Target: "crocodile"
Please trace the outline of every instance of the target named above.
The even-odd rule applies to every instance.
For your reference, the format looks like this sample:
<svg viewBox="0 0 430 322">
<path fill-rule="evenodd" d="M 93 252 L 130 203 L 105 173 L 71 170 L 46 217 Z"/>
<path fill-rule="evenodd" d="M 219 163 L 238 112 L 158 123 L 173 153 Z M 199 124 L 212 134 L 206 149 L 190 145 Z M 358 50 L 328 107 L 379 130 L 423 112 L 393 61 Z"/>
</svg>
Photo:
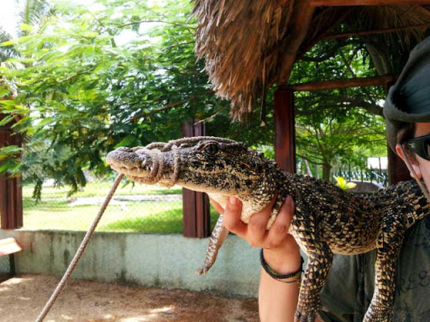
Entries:
<svg viewBox="0 0 430 322">
<path fill-rule="evenodd" d="M 247 224 L 252 214 L 262 209 L 275 198 L 267 229 L 272 225 L 287 195 L 292 196 L 295 204 L 295 213 L 291 221 L 289 230 L 301 248 L 308 255 L 308 262 L 301 283 L 295 321 L 314 321 L 321 308 L 320 292 L 325 282 L 335 254 L 355 255 L 377 249 L 377 253 L 374 295 L 363 321 L 391 321 L 395 289 L 395 266 L 406 230 L 416 222 L 429 214 L 429 205 L 416 182 L 410 181 L 399 183 L 369 196 L 356 195 L 345 191 L 333 184 L 318 179 L 285 172 L 272 160 L 266 159 L 263 155 L 241 143 L 229 139 L 213 137 L 196 137 L 174 140 L 166 143 L 160 142 L 152 143 L 144 147 L 119 148 L 107 154 L 107 162 L 112 169 L 127 176 L 130 180 L 147 184 L 157 183 L 169 187 L 176 184 L 195 191 L 205 192 L 214 200 L 225 206 L 228 196 L 235 196 L 243 202 L 241 220 Z M 199 270 L 200 275 L 206 273 L 214 263 L 219 249 L 229 232 L 222 224 L 223 217 L 221 214 L 211 236 L 203 266 Z"/>
</svg>

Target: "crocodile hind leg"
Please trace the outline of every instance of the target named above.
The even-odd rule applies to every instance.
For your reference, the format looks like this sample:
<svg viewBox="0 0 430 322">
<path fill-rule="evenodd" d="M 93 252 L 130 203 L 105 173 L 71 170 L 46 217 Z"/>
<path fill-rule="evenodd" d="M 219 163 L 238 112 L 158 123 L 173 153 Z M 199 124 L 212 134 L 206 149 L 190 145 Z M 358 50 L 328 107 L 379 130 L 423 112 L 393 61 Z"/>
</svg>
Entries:
<svg viewBox="0 0 430 322">
<path fill-rule="evenodd" d="M 401 248 L 406 227 L 404 216 L 388 215 L 384 218 L 382 230 L 378 237 L 377 244 L 377 255 L 375 271 L 375 289 L 371 303 L 364 317 L 364 322 L 386 322 L 391 321 L 393 302 L 394 304 L 395 284 L 395 274 L 396 264 Z"/>
<path fill-rule="evenodd" d="M 307 249 L 308 253 L 308 262 L 307 266 L 300 289 L 299 299 L 295 316 L 295 322 L 314 322 L 318 312 L 321 308 L 320 293 L 325 282 L 333 259 L 333 254 L 325 242 L 320 242 L 318 243 L 314 243 L 311 250 Z"/>
<path fill-rule="evenodd" d="M 223 225 L 223 215 L 220 215 L 210 237 L 209 244 L 207 249 L 205 258 L 204 263 L 198 270 L 198 275 L 207 274 L 208 271 L 212 266 L 215 263 L 218 252 L 227 237 L 229 232 Z"/>
</svg>

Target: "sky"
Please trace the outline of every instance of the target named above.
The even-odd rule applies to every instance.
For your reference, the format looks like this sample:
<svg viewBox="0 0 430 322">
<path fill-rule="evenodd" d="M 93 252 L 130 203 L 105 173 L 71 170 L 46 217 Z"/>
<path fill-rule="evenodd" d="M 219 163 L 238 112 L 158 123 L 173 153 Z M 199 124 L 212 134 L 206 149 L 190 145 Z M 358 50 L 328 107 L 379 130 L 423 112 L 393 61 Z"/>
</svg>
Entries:
<svg viewBox="0 0 430 322">
<path fill-rule="evenodd" d="M 17 23 L 19 8 L 17 4 L 17 0 L 0 0 L 0 27 L 14 37 L 16 36 Z M 125 30 L 115 38 L 117 45 L 122 45 L 132 40 L 136 37 L 136 34 L 130 30 Z M 65 1 L 72 2 L 85 5 L 90 7 L 94 0 L 49 0 L 53 3 L 61 1 Z M 155 24 L 143 24 L 141 27 L 145 29 L 151 28 Z M 159 3 L 161 0 L 155 0 L 154 3 Z M 151 3 L 151 1 L 148 2 Z"/>
<path fill-rule="evenodd" d="M 16 17 L 17 15 L 16 4 L 15 0 L 0 0 L 0 26 L 9 33 L 11 34 L 15 34 L 16 24 Z"/>
<path fill-rule="evenodd" d="M 16 35 L 17 19 L 18 9 L 17 0 L 0 0 L 0 26 L 10 34 L 14 36 Z M 92 0 L 69 0 L 67 1 L 83 4 L 88 4 L 92 2 Z"/>
</svg>

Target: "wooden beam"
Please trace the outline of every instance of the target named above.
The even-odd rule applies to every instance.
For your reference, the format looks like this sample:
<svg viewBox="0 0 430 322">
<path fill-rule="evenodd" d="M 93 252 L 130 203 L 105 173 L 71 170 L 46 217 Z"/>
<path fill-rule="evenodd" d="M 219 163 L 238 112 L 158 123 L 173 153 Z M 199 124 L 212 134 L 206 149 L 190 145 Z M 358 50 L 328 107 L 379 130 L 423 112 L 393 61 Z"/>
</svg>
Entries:
<svg viewBox="0 0 430 322">
<path fill-rule="evenodd" d="M 291 173 L 296 173 L 296 166 L 295 135 L 295 126 L 294 103 L 294 91 L 283 87 L 276 90 L 274 96 L 274 111 L 275 133 L 275 160 L 282 169 Z"/>
<path fill-rule="evenodd" d="M 22 194 L 21 177 L 8 178 L 8 174 L 0 175 L 0 223 L 1 229 L 17 229 L 23 227 L 23 203 Z M 0 147 L 6 147 L 12 145 L 21 146 L 22 142 L 21 136 L 17 134 L 14 134 L 11 128 L 11 123 L 7 124 L 7 125 L 0 127 Z M 3 114 L 0 114 L 0 120 L 7 116 Z"/>
<path fill-rule="evenodd" d="M 324 90 L 340 88 L 357 87 L 376 86 L 380 86 L 389 84 L 394 82 L 397 78 L 396 76 L 378 76 L 376 77 L 360 78 L 340 79 L 327 81 L 315 82 L 304 83 L 298 84 L 289 84 L 285 86 L 288 88 L 297 91 L 303 91 Z"/>
<path fill-rule="evenodd" d="M 296 18 L 294 24 L 293 24 L 289 33 L 289 40 L 283 47 L 283 51 L 281 55 L 281 59 L 283 62 L 277 82 L 280 84 L 283 84 L 287 82 L 291 74 L 291 71 L 297 55 L 299 49 L 309 29 L 315 9 L 315 7 L 311 4 L 313 0 L 305 0 L 300 2 L 296 9 L 295 14 Z"/>
<path fill-rule="evenodd" d="M 343 14 L 338 17 L 335 21 L 318 35 L 312 40 L 307 44 L 305 44 L 305 46 L 302 52 L 298 55 L 297 59 L 302 59 L 308 51 L 320 41 L 325 38 L 326 35 L 330 33 L 332 29 L 333 29 L 337 26 L 348 17 L 350 13 L 355 9 L 353 8 L 348 8 L 343 10 Z"/>
<path fill-rule="evenodd" d="M 363 31 L 346 33 L 338 34 L 328 34 L 321 38 L 323 39 L 337 39 L 351 37 L 356 37 L 370 35 L 388 33 L 408 30 L 413 29 L 426 29 L 430 28 L 430 23 L 426 23 L 426 24 L 415 25 L 398 27 L 392 28 L 388 28 L 372 30 Z"/>
<path fill-rule="evenodd" d="M 193 238 L 204 238 L 210 236 L 210 222 L 209 201 L 207 195 L 201 192 L 197 192 L 183 188 L 182 194 L 183 196 L 183 236 Z M 201 122 L 199 122 L 192 124 L 182 124 L 182 132 L 184 137 L 188 137 L 201 136 L 205 135 L 205 124 Z"/>
<path fill-rule="evenodd" d="M 311 3 L 312 6 L 370 6 L 391 5 L 419 5 L 430 4 L 430 0 L 312 0 Z"/>
</svg>

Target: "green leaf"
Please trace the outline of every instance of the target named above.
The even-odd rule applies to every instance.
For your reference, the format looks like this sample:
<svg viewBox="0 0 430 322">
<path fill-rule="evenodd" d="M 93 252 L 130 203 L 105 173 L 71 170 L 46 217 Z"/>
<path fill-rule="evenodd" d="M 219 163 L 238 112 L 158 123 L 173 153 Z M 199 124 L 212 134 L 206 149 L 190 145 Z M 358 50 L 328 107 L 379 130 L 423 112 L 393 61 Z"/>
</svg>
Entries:
<svg viewBox="0 0 430 322">
<path fill-rule="evenodd" d="M 0 148 L 0 161 L 4 160 L 5 159 L 11 159 L 22 152 L 22 148 L 18 146 L 14 145 L 10 145 L 10 146 Z"/>
<path fill-rule="evenodd" d="M 7 41 L 3 42 L 2 41 L 1 46 L 8 47 L 6 46 L 11 46 L 15 44 L 15 41 L 14 40 L 11 40 Z"/>
<path fill-rule="evenodd" d="M 117 144 L 116 143 L 115 148 L 122 147 L 131 147 L 137 142 L 137 138 L 136 137 L 132 135 L 129 135 L 127 136 Z"/>
<path fill-rule="evenodd" d="M 33 26 L 30 25 L 25 23 L 21 23 L 20 26 L 20 27 L 22 31 L 26 31 L 30 32 L 33 31 L 34 27 L 33 29 Z"/>
<path fill-rule="evenodd" d="M 0 127 L 3 126 L 7 125 L 10 122 L 14 120 L 14 116 L 10 115 L 7 116 L 0 120 Z"/>
</svg>

